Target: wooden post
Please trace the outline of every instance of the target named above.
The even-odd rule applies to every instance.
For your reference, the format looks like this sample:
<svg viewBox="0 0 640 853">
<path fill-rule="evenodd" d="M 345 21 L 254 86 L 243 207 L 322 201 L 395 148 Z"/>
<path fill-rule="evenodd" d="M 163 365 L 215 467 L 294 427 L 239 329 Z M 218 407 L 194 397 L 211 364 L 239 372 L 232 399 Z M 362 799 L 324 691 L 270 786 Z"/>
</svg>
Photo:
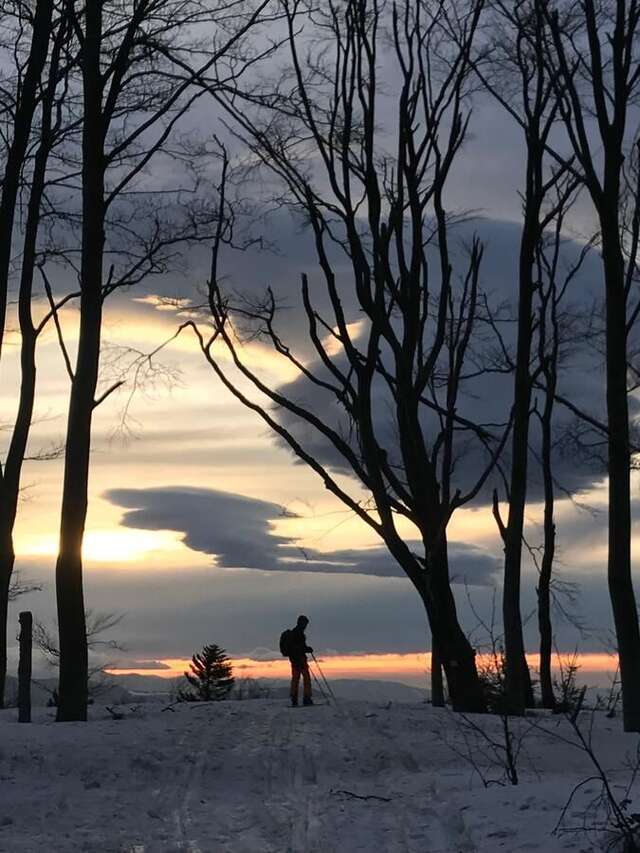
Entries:
<svg viewBox="0 0 640 853">
<path fill-rule="evenodd" d="M 31 685 L 32 663 L 32 612 L 26 611 L 19 614 L 20 629 L 19 642 L 18 693 L 19 722 L 31 722 Z"/>
</svg>

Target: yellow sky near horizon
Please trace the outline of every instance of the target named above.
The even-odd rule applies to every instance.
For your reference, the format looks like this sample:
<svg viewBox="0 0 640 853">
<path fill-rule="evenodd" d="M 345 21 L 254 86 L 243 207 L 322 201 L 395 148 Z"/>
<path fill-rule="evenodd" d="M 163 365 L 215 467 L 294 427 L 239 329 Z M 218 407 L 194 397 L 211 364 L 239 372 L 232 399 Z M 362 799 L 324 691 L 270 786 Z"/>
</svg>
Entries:
<svg viewBox="0 0 640 853">
<path fill-rule="evenodd" d="M 414 681 L 422 677 L 426 680 L 431 664 L 431 655 L 427 652 L 415 652 L 406 654 L 324 654 L 318 656 L 319 664 L 329 678 L 406 678 Z M 250 658 L 230 658 L 236 678 L 286 678 L 291 674 L 288 659 L 261 660 Z M 180 677 L 189 669 L 190 659 L 176 658 L 158 660 L 159 667 L 147 666 L 138 668 L 114 667 L 108 671 L 115 676 L 132 674 L 157 676 L 169 680 Z M 603 653 L 580 653 L 574 658 L 582 673 L 603 674 L 614 674 L 616 670 L 616 660 L 612 655 Z M 527 661 L 533 670 L 539 669 L 539 654 L 527 654 Z M 478 655 L 477 662 L 480 667 L 491 662 L 488 656 Z M 560 663 L 555 655 L 552 664 L 555 672 L 559 669 Z M 570 656 L 563 656 L 561 665 L 565 665 Z"/>
</svg>

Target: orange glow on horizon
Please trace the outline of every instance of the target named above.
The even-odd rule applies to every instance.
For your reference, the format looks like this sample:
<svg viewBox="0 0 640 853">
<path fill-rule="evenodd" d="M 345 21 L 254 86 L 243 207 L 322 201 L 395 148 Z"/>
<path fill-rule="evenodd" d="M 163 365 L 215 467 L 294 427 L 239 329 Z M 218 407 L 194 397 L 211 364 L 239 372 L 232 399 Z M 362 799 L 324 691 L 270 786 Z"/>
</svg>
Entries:
<svg viewBox="0 0 640 853">
<path fill-rule="evenodd" d="M 318 656 L 323 672 L 334 678 L 382 678 L 402 680 L 403 677 L 426 678 L 431 662 L 431 655 L 427 652 L 405 654 L 363 654 Z M 268 660 L 258 660 L 250 658 L 231 658 L 236 678 L 287 678 L 290 672 L 288 659 L 283 658 Z M 166 668 L 159 669 L 141 668 L 115 668 L 108 670 L 114 675 L 153 675 L 168 679 L 179 677 L 189 668 L 190 659 L 159 659 Z M 615 656 L 602 653 L 585 653 L 577 655 L 577 662 L 582 672 L 601 673 L 613 672 L 617 666 Z M 539 666 L 539 654 L 528 654 L 527 661 L 534 670 Z M 478 655 L 478 663 L 482 665 L 484 656 Z M 563 660 L 570 658 L 572 654 L 562 655 Z M 557 670 L 557 659 L 552 664 Z"/>
</svg>

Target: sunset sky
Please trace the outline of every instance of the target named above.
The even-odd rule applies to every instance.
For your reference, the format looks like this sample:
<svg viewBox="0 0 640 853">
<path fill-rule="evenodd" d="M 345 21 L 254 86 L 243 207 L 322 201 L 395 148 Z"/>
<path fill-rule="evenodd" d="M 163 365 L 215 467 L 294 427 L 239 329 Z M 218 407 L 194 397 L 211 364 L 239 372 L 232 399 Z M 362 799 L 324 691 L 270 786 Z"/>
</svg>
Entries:
<svg viewBox="0 0 640 853">
<path fill-rule="evenodd" d="M 309 640 L 322 656 L 351 656 L 328 664 L 331 673 L 380 675 L 412 681 L 423 676 L 428 639 L 424 615 L 417 597 L 369 531 L 326 492 L 317 478 L 276 445 L 260 421 L 231 398 L 205 363 L 187 331 L 157 357 L 172 372 L 129 398 L 129 388 L 111 396 L 95 419 L 89 512 L 85 545 L 87 607 L 124 614 L 116 635 L 123 648 L 113 662 L 123 669 L 171 674 L 204 643 L 217 642 L 253 674 L 281 673 L 282 662 L 264 663 L 276 655 L 278 635 L 302 612 L 310 616 Z M 520 169 L 519 135 L 502 113 L 486 100 L 475 111 L 471 139 L 452 178 L 448 207 L 476 211 L 476 225 L 487 242 L 486 288 L 507 289 L 515 282 L 518 230 Z M 558 505 L 559 569 L 563 580 L 580 584 L 577 612 L 588 631 L 581 638 L 572 625 L 557 623 L 557 643 L 562 649 L 604 654 L 588 661 L 588 669 L 611 668 L 606 652 L 610 615 L 605 586 L 606 544 L 605 486 L 593 472 L 581 482 L 580 506 L 565 499 Z M 173 334 L 181 316 L 158 301 L 158 294 L 192 298 L 206 276 L 208 256 L 204 248 L 191 252 L 179 271 L 112 298 L 105 313 L 105 384 L 125 357 L 123 346 L 149 352 Z M 16 531 L 17 566 L 25 579 L 43 584 L 43 590 L 20 599 L 13 611 L 29 607 L 40 620 L 54 626 L 54 574 L 62 467 L 59 460 L 27 463 Z M 499 614 L 500 543 L 487 506 L 459 511 L 451 523 L 452 571 L 461 582 L 455 586 L 464 625 L 471 631 L 477 623 L 470 606 L 488 620 L 494 594 Z M 253 252 L 227 259 L 231 283 L 255 291 L 270 283 L 296 305 L 300 273 L 315 269 L 309 242 L 293 221 L 275 214 L 264 222 L 265 233 L 276 242 L 277 252 Z M 30 451 L 45 450 L 63 441 L 68 382 L 53 330 L 47 331 L 40 346 L 37 415 Z M 15 406 L 17 369 L 14 346 L 3 361 L 0 405 L 9 420 Z M 528 651 L 536 651 L 535 572 L 528 564 L 523 588 Z M 285 383 L 293 377 L 266 348 L 254 343 L 249 354 L 273 383 Z M 589 208 L 579 205 L 572 221 L 577 240 L 591 233 Z M 585 294 L 600 284 L 597 257 L 586 270 Z M 585 393 L 601 398 L 602 376 L 582 377 Z M 72 350 L 77 314 L 70 308 L 63 319 L 67 341 Z M 539 507 L 529 508 L 529 537 L 540 541 Z M 567 462 L 567 478 L 576 475 Z M 472 635 L 482 644 L 481 630 Z"/>
</svg>

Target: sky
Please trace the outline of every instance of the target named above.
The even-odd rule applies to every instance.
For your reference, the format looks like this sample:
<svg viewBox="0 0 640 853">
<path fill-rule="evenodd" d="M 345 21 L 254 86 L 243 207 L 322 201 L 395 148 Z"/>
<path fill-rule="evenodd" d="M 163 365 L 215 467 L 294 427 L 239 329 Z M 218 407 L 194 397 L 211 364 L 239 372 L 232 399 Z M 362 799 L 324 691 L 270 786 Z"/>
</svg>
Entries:
<svg viewBox="0 0 640 853">
<path fill-rule="evenodd" d="M 95 415 L 89 509 L 84 551 L 86 600 L 89 609 L 123 614 L 114 636 L 122 649 L 108 652 L 110 662 L 119 669 L 173 676 L 205 642 L 222 644 L 245 671 L 262 676 L 278 671 L 277 637 L 301 612 L 310 616 L 309 640 L 337 674 L 363 673 L 414 681 L 424 678 L 429 640 L 423 609 L 411 586 L 370 531 L 325 490 L 317 477 L 277 444 L 261 422 L 222 388 L 186 330 L 157 356 L 162 366 L 148 383 L 132 396 L 128 387 L 110 397 Z M 487 245 L 482 285 L 497 298 L 512 293 L 516 282 L 522 158 L 519 131 L 494 103 L 478 99 L 467 144 L 452 175 L 447 201 L 449 208 L 475 211 L 474 223 Z M 565 603 L 586 630 L 558 618 L 555 640 L 562 651 L 579 647 L 590 654 L 588 670 L 612 669 L 608 653 L 610 614 L 606 591 L 606 485 L 600 471 L 578 469 L 571 459 L 558 459 L 558 474 L 563 483 L 580 490 L 579 501 L 562 500 L 558 506 L 559 576 L 578 595 L 575 605 Z M 208 252 L 202 247 L 190 252 L 178 270 L 111 298 L 105 310 L 103 372 L 105 385 L 128 357 L 126 347 L 149 352 L 170 337 L 185 314 L 167 309 L 161 296 L 192 298 L 207 276 Z M 16 602 L 11 618 L 17 623 L 17 610 L 31 608 L 39 621 L 55 626 L 54 570 L 58 531 L 62 461 L 28 461 L 14 538 L 20 576 L 43 587 Z M 458 511 L 449 527 L 455 593 L 462 621 L 480 648 L 487 639 L 478 622 L 499 613 L 501 546 L 486 500 L 483 505 Z M 300 273 L 316 274 L 312 248 L 298 223 L 279 211 L 260 223 L 272 249 L 224 256 L 225 274 L 232 285 L 255 292 L 270 283 L 286 301 L 286 329 L 304 350 L 299 293 Z M 68 382 L 54 333 L 47 330 L 38 351 L 39 385 L 31 452 L 54 447 L 63 442 Z M 570 381 L 573 394 L 598 408 L 602 402 L 602 375 L 577 359 Z M 0 377 L 0 409 L 8 422 L 15 407 L 17 374 L 16 342 L 12 336 Z M 286 384 L 295 378 L 265 346 L 254 341 L 245 354 L 273 384 Z M 527 561 L 523 589 L 527 650 L 536 653 L 535 570 Z M 489 387 L 471 405 L 477 415 L 508 405 L 508 385 Z M 599 260 L 593 255 L 579 283 L 578 299 L 592 299 L 600 287 Z M 592 233 L 589 205 L 579 202 L 571 223 L 577 239 Z M 541 541 L 540 505 L 529 506 L 527 535 L 532 543 Z M 65 338 L 72 351 L 77 317 L 72 306 L 64 314 Z M 10 665 L 15 665 L 15 643 L 10 629 Z M 539 483 L 533 482 L 531 493 L 539 499 Z"/>
</svg>

